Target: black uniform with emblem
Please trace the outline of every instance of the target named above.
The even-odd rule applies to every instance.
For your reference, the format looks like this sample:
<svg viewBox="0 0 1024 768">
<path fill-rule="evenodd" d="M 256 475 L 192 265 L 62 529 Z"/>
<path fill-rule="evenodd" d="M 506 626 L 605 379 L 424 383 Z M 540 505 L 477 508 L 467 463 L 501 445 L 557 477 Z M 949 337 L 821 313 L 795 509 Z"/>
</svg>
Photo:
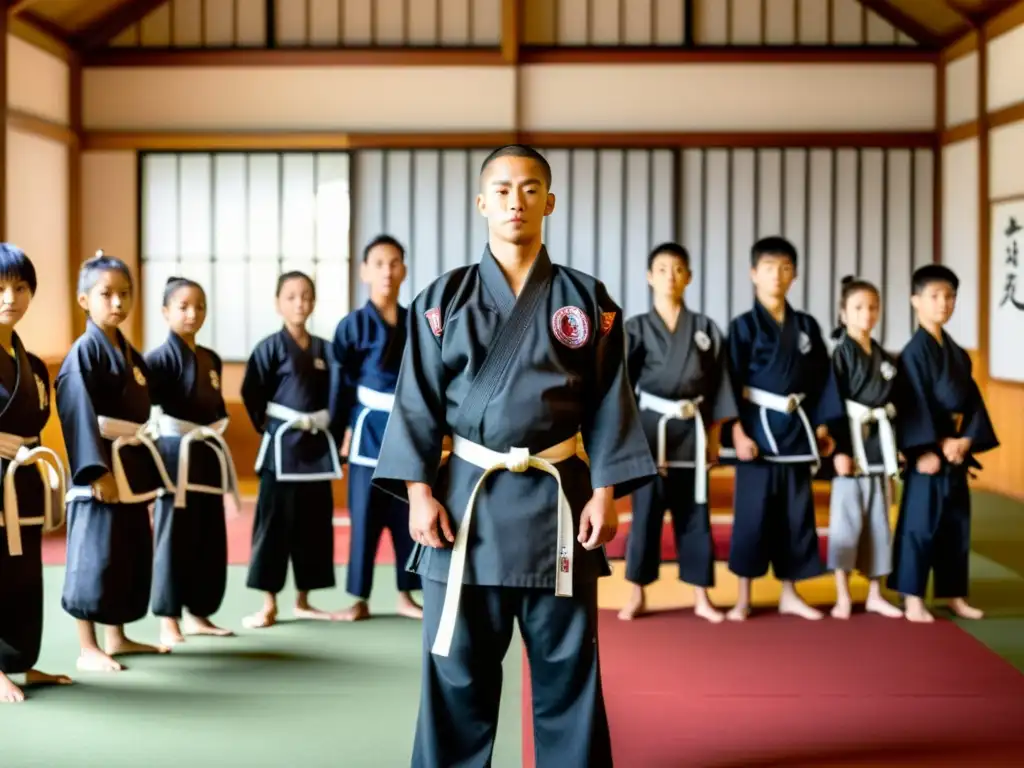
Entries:
<svg viewBox="0 0 1024 768">
<path fill-rule="evenodd" d="M 250 588 L 276 594 L 284 588 L 290 559 L 297 591 L 306 591 L 335 587 L 332 480 L 341 478 L 338 446 L 346 425 L 330 407 L 333 369 L 329 342 L 311 334 L 309 346 L 304 350 L 284 328 L 258 342 L 248 361 L 240 393 L 253 426 L 264 435 L 256 465 L 260 481 L 252 541 L 252 552 L 247 584 Z"/>
<path fill-rule="evenodd" d="M 198 618 L 207 618 L 219 609 L 225 592 L 227 572 L 227 541 L 223 494 L 189 490 L 184 497 L 185 507 L 175 509 L 176 497 L 167 493 L 156 501 L 154 513 L 154 578 L 151 605 L 153 615 L 180 618 L 183 608 Z M 171 332 L 165 342 L 145 356 L 150 372 L 150 392 L 153 403 L 166 417 L 193 425 L 210 427 L 226 419 L 227 413 L 220 387 L 222 362 L 215 352 L 202 346 L 193 349 L 176 333 Z M 206 441 L 192 441 L 188 448 L 188 485 L 214 489 L 224 487 L 229 479 L 222 470 L 218 444 Z M 169 474 L 178 484 L 182 436 L 161 428 L 158 445 Z"/>
<path fill-rule="evenodd" d="M 671 511 L 681 581 L 705 588 L 714 585 L 714 555 L 708 508 L 707 465 L 703 461 L 704 484 L 697 487 L 698 451 L 706 451 L 706 432 L 714 423 L 737 417 L 736 405 L 725 367 L 722 336 L 716 324 L 705 315 L 691 311 L 681 308 L 674 329 L 670 329 L 655 308 L 626 322 L 628 375 L 639 399 L 640 418 L 649 445 L 657 463 L 666 462 L 660 476 L 632 493 L 632 519 L 626 551 L 626 580 L 644 586 L 658 580 L 664 511 Z M 685 402 L 692 412 L 683 416 L 679 409 Z"/>
<path fill-rule="evenodd" d="M 123 500 L 128 489 L 136 500 L 111 503 L 94 499 L 88 486 L 110 471 L 117 475 L 112 450 L 114 440 L 104 436 L 103 418 L 141 426 L 149 421 L 151 404 L 148 388 L 148 369 L 141 354 L 116 330 L 116 342 L 107 337 L 103 330 L 88 319 L 85 333 L 76 340 L 62 365 L 55 382 L 56 404 L 68 456 L 72 487 L 67 508 L 67 561 L 62 603 L 64 610 L 77 619 L 109 625 L 127 624 L 143 618 L 147 614 L 152 576 L 153 548 L 148 503 L 160 494 L 173 491 L 166 478 L 166 472 L 145 444 L 127 444 L 119 451 L 124 477 L 129 488 L 118 487 Z"/>
<path fill-rule="evenodd" d="M 38 659 L 42 639 L 43 613 L 42 519 L 46 495 L 49 491 L 36 464 L 27 464 L 17 468 L 13 476 L 20 523 L 21 554 L 11 555 L 7 527 L 0 527 L 0 672 L 7 674 L 23 673 L 34 667 Z M 13 356 L 0 351 L 0 433 L 33 441 L 38 439 L 50 415 L 49 376 L 44 361 L 26 351 L 16 332 L 12 338 Z M 5 477 L 12 459 L 5 455 L 0 461 L 0 477 Z M 56 499 L 56 503 L 63 504 L 63 499 Z M 0 505 L 5 501 L 0 493 Z"/>
<path fill-rule="evenodd" d="M 516 619 L 524 636 L 532 675 L 537 766 L 611 766 L 610 740 L 599 674 L 597 639 L 597 578 L 611 573 L 603 548 L 587 551 L 575 539 L 582 511 L 595 487 L 614 487 L 621 496 L 656 474 L 624 365 L 625 342 L 619 309 L 597 279 L 551 262 L 545 249 L 540 251 L 518 298 L 513 293 L 489 248 L 478 264 L 447 273 L 424 290 L 412 304 L 408 339 L 391 415 L 375 473 L 375 483 L 404 498 L 407 482 L 427 483 L 448 514 L 457 538 L 452 548 L 432 549 L 417 545 L 408 565 L 424 579 L 423 683 L 412 765 L 419 767 L 482 766 L 490 762 L 502 682 L 502 664 Z M 531 454 L 548 453 L 552 446 L 560 448 L 560 460 L 553 459 L 567 503 L 560 498 L 556 478 L 532 465 L 523 472 L 493 469 L 479 488 L 470 526 L 465 526 L 470 498 L 485 472 L 480 465 L 520 446 Z M 461 606 L 453 618 L 450 651 L 431 653 L 442 629 L 447 587 L 456 593 L 461 585 Z M 447 583 L 461 535 L 464 542 L 464 578 Z M 560 520 L 570 517 L 570 543 L 559 549 Z M 450 434 L 455 442 L 452 455 L 442 464 L 442 440 Z M 589 463 L 576 452 L 579 435 Z M 571 597 L 552 594 L 560 582 Z"/>
</svg>

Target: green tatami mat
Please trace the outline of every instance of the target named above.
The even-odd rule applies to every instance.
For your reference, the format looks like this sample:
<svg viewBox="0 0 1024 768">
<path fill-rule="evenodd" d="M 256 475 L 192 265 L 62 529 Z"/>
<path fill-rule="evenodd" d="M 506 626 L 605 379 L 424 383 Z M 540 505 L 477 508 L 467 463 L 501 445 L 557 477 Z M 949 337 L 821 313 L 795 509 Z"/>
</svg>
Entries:
<svg viewBox="0 0 1024 768">
<path fill-rule="evenodd" d="M 419 622 L 390 616 L 396 599 L 392 566 L 379 566 L 371 608 L 380 615 L 360 624 L 289 621 L 295 593 L 290 587 L 281 595 L 282 624 L 267 630 L 243 630 L 240 619 L 260 606 L 260 595 L 245 588 L 245 567 L 231 567 L 227 596 L 214 621 L 239 633 L 238 638 L 191 638 L 168 656 L 122 657 L 127 671 L 113 674 L 79 673 L 74 668 L 77 651 L 74 621 L 59 608 L 64 568 L 46 568 L 46 625 L 40 669 L 74 676 L 75 686 L 29 689 L 26 703 L 0 706 L 0 767 L 5 768 L 161 768 L 165 766 L 276 768 L 400 768 L 409 764 L 419 698 L 421 643 Z M 495 768 L 521 767 L 521 645 L 517 636 L 507 656 L 504 692 L 494 762 Z M 338 568 L 338 588 L 313 594 L 314 605 L 333 610 L 348 605 L 350 598 L 343 592 L 344 568 Z M 149 617 L 127 629 L 131 638 L 154 643 L 158 635 L 158 620 Z"/>
</svg>

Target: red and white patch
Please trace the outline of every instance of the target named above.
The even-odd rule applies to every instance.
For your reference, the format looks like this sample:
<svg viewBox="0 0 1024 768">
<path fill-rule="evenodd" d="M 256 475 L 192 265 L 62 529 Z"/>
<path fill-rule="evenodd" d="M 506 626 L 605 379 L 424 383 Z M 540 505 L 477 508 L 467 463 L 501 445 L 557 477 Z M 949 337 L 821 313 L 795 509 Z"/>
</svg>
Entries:
<svg viewBox="0 0 1024 768">
<path fill-rule="evenodd" d="M 607 335 L 613 326 L 616 318 L 617 313 L 613 311 L 614 312 L 601 312 L 601 326 L 600 330 L 601 336 Z"/>
<path fill-rule="evenodd" d="M 590 337 L 590 325 L 589 320 L 585 314 L 580 308 L 573 306 L 567 306 L 559 309 L 554 313 L 551 323 L 552 330 L 557 339 L 566 346 L 573 349 L 579 348 L 586 344 Z"/>
<path fill-rule="evenodd" d="M 424 312 L 430 326 L 432 332 L 436 337 L 440 337 L 442 332 L 442 320 L 440 310 L 439 308 L 432 308 Z"/>
</svg>

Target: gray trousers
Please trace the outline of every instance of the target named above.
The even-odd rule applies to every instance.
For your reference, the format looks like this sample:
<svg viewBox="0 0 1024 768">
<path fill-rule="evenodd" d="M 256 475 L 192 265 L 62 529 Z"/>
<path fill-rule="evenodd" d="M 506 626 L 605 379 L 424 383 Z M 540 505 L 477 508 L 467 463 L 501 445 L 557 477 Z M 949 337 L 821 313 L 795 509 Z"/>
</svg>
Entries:
<svg viewBox="0 0 1024 768">
<path fill-rule="evenodd" d="M 881 578 L 891 572 L 891 535 L 889 521 L 888 479 L 880 474 L 862 477 L 835 477 L 831 485 L 828 555 L 829 570 L 859 571 L 871 579 Z"/>
</svg>

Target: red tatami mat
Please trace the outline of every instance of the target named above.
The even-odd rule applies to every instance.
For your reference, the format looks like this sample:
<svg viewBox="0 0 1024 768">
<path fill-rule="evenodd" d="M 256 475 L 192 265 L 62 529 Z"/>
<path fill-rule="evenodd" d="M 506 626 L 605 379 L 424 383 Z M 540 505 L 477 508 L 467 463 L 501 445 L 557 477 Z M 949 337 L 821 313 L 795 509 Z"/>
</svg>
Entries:
<svg viewBox="0 0 1024 768">
<path fill-rule="evenodd" d="M 747 622 L 712 625 L 684 612 L 658 613 L 633 622 L 620 622 L 612 611 L 602 611 L 599 638 L 602 673 L 616 765 L 631 768 L 778 766 L 902 765 L 1024 766 L 1024 676 L 953 624 L 941 620 L 929 626 L 859 614 L 847 622 L 828 620 L 810 622 L 773 613 L 757 614 Z M 528 667 L 524 667 L 524 766 L 534 766 Z"/>
</svg>

